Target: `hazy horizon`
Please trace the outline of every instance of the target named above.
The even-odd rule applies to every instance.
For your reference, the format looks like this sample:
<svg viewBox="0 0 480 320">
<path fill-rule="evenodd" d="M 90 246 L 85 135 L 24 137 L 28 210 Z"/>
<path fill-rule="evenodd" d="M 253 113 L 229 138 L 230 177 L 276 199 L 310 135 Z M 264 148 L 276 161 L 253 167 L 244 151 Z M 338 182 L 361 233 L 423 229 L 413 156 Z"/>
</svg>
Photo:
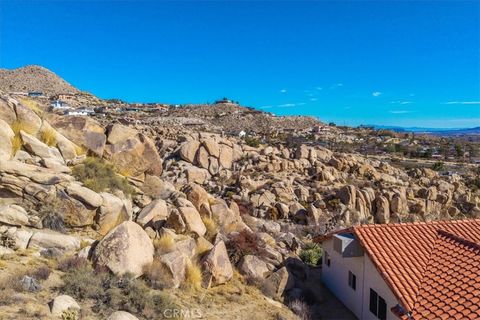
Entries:
<svg viewBox="0 0 480 320">
<path fill-rule="evenodd" d="M 467 128 L 480 126 L 480 43 L 479 2 L 304 2 L 301 6 L 293 2 L 172 2 L 88 1 L 16 2 L 0 1 L 0 67 L 11 69 L 31 64 L 44 66 L 82 90 L 88 91 L 102 98 L 117 98 L 131 102 L 159 102 L 179 104 L 212 102 L 224 96 L 237 100 L 243 105 L 280 115 L 308 115 L 317 117 L 322 121 L 355 126 L 362 124 L 433 128 Z"/>
</svg>

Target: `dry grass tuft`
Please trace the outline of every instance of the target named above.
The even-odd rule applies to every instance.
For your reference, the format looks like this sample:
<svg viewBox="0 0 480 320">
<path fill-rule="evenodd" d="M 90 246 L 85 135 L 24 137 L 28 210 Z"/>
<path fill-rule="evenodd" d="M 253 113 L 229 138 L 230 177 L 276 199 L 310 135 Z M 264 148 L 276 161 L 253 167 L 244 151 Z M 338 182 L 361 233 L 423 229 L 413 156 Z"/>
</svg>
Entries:
<svg viewBox="0 0 480 320">
<path fill-rule="evenodd" d="M 218 232 L 218 226 L 215 220 L 211 218 L 205 216 L 201 218 L 206 228 L 206 233 L 205 237 L 210 240 L 213 239 Z"/>
<path fill-rule="evenodd" d="M 75 152 L 77 156 L 79 156 L 86 155 L 88 150 L 85 147 L 81 146 L 75 145 Z"/>
<path fill-rule="evenodd" d="M 212 244 L 210 243 L 204 238 L 199 237 L 196 241 L 196 248 L 195 253 L 197 257 L 202 255 L 207 252 L 212 248 Z"/>
<path fill-rule="evenodd" d="M 202 280 L 202 273 L 200 265 L 195 261 L 192 261 L 190 259 L 187 263 L 185 277 L 185 281 L 183 285 L 185 288 L 190 289 L 194 289 L 196 290 L 201 288 Z"/>
<path fill-rule="evenodd" d="M 155 248 L 158 253 L 163 254 L 171 252 L 175 250 L 175 241 L 173 237 L 170 233 L 164 233 L 158 238 L 154 239 L 153 244 Z"/>
<path fill-rule="evenodd" d="M 57 143 L 56 135 L 56 131 L 52 128 L 48 128 L 48 129 L 43 130 L 40 137 L 43 142 L 47 145 L 51 147 L 55 146 Z"/>
<path fill-rule="evenodd" d="M 25 122 L 19 121 L 17 120 L 12 123 L 11 128 L 15 135 L 12 139 L 12 151 L 14 155 L 18 150 L 22 149 L 23 143 L 22 139 L 20 135 L 20 131 L 23 131 L 29 134 L 35 134 L 35 129 L 32 125 Z"/>
<path fill-rule="evenodd" d="M 31 110 L 35 113 L 40 117 L 43 115 L 44 111 L 42 110 L 37 102 L 33 100 L 25 98 L 20 98 L 20 101 L 22 104 L 23 105 Z"/>
</svg>

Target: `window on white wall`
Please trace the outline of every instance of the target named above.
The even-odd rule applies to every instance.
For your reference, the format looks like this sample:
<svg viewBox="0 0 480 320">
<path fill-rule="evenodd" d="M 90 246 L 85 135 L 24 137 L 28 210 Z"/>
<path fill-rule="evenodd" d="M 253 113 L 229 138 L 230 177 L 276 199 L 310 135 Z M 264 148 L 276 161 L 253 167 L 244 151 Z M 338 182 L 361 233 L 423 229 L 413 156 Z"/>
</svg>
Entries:
<svg viewBox="0 0 480 320">
<path fill-rule="evenodd" d="M 353 274 L 350 270 L 348 273 L 348 283 L 349 287 L 350 287 L 354 290 L 356 290 L 356 278 L 355 274 Z"/>
<path fill-rule="evenodd" d="M 370 304 L 369 309 L 378 319 L 382 320 L 386 320 L 387 307 L 386 304 L 385 300 L 372 289 L 370 289 Z"/>
<path fill-rule="evenodd" d="M 324 262 L 329 268 L 331 264 L 330 257 L 327 251 L 324 251 Z"/>
</svg>

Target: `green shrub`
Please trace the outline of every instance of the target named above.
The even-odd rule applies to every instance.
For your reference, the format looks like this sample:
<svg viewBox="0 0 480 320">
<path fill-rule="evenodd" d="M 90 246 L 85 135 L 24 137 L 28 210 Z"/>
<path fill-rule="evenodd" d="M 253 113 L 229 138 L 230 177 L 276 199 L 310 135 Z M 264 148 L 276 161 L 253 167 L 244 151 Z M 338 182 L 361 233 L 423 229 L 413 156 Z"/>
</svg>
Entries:
<svg viewBox="0 0 480 320">
<path fill-rule="evenodd" d="M 444 164 L 443 162 L 435 162 L 432 167 L 432 170 L 437 171 L 441 171 L 445 169 Z"/>
<path fill-rule="evenodd" d="M 258 148 L 260 144 L 260 142 L 257 138 L 251 137 L 246 137 L 245 139 L 245 143 L 249 146 L 251 147 Z"/>
<path fill-rule="evenodd" d="M 61 291 L 72 296 L 77 299 L 81 300 L 92 299 L 94 303 L 92 310 L 99 315 L 106 315 L 115 310 L 124 310 L 133 314 L 149 319 L 164 319 L 163 311 L 166 309 L 177 309 L 179 308 L 167 294 L 152 290 L 142 279 L 136 278 L 132 274 L 127 274 L 120 276 L 116 276 L 104 271 L 98 270 L 94 270 L 89 264 L 77 263 L 69 263 L 70 268 L 63 277 L 64 284 Z"/>
<path fill-rule="evenodd" d="M 127 179 L 118 175 L 114 170 L 114 166 L 99 158 L 92 157 L 88 157 L 83 163 L 74 167 L 72 172 L 76 179 L 80 181 L 88 188 L 97 192 L 120 190 L 127 194 L 133 194 L 135 189 L 129 184 Z"/>
<path fill-rule="evenodd" d="M 301 251 L 299 255 L 300 258 L 304 263 L 315 266 L 317 265 L 322 256 L 322 251 L 321 247 L 317 244 L 313 243 L 308 243 L 310 244 L 305 245 L 303 249 Z"/>
</svg>

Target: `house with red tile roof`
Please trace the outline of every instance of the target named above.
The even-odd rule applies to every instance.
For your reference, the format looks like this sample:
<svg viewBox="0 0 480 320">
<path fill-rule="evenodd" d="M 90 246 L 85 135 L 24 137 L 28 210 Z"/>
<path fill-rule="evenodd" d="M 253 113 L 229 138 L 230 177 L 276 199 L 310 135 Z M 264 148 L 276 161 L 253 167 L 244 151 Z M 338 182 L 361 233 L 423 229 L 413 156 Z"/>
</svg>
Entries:
<svg viewBox="0 0 480 320">
<path fill-rule="evenodd" d="M 338 231 L 315 239 L 323 246 L 322 279 L 326 286 L 360 319 L 480 319 L 480 219 L 439 221 L 412 223 L 361 225 Z"/>
</svg>

